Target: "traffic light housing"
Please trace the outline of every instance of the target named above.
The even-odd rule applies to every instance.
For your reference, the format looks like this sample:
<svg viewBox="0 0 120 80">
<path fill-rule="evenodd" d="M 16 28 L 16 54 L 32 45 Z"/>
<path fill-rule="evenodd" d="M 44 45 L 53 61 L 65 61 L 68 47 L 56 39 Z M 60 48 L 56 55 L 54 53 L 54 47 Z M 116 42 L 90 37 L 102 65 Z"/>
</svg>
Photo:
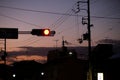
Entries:
<svg viewBox="0 0 120 80">
<path fill-rule="evenodd" d="M 32 29 L 31 33 L 32 35 L 43 36 L 54 36 L 55 32 L 56 31 L 50 31 L 50 29 Z"/>
</svg>

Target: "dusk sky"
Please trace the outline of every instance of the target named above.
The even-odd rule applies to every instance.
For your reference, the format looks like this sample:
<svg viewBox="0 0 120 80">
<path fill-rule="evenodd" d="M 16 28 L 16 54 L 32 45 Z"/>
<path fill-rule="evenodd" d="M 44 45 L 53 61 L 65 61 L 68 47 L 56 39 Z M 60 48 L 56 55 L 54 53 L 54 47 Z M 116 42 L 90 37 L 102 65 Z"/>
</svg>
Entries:
<svg viewBox="0 0 120 80">
<path fill-rule="evenodd" d="M 55 33 L 54 37 L 42 37 L 34 36 L 30 34 L 19 34 L 19 38 L 14 40 L 11 39 L 7 40 L 7 51 L 18 51 L 21 49 L 18 47 L 24 47 L 28 46 L 35 47 L 55 47 L 56 45 L 56 40 L 58 40 L 57 42 L 57 46 L 61 47 L 62 46 L 61 42 L 62 40 L 62 36 L 64 36 L 64 39 L 71 43 L 71 45 L 66 45 L 69 46 L 87 46 L 87 41 L 85 41 L 81 44 L 76 40 L 80 38 L 81 38 L 82 34 L 86 33 L 87 31 L 87 25 L 82 25 L 82 17 L 88 16 L 87 15 L 87 11 L 85 10 L 80 10 L 80 12 L 76 14 L 75 11 L 77 8 L 77 4 L 75 3 L 79 0 L 0 0 L 0 28 L 18 28 L 19 31 L 31 31 L 32 29 L 49 28 L 56 31 L 56 35 Z M 95 46 L 97 41 L 100 40 L 105 39 L 120 40 L 120 0 L 90 0 L 90 6 L 91 24 L 95 25 L 92 27 L 91 28 L 92 42 L 92 46 Z M 85 3 L 80 3 L 80 9 L 87 9 L 87 4 Z M 0 39 L 0 48 L 2 48 L 4 47 L 3 43 L 4 43 L 3 39 Z M 82 0 L 84 1 L 86 0 Z"/>
</svg>

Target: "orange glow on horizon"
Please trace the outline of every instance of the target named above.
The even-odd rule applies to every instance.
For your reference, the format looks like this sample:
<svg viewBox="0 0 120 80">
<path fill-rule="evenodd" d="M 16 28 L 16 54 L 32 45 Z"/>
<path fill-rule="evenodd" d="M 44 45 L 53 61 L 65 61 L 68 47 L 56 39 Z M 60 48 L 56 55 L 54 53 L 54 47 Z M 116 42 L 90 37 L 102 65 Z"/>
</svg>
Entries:
<svg viewBox="0 0 120 80">
<path fill-rule="evenodd" d="M 19 55 L 21 56 L 11 57 L 7 57 L 7 59 L 6 64 L 9 65 L 15 62 L 17 62 L 26 60 L 30 61 L 28 60 L 33 60 L 40 63 L 45 63 L 47 60 L 47 56 L 43 56 L 35 55 L 28 55 L 30 56 L 26 55 Z M 3 64 L 5 62 L 2 60 L 0 60 L 0 64 Z"/>
</svg>

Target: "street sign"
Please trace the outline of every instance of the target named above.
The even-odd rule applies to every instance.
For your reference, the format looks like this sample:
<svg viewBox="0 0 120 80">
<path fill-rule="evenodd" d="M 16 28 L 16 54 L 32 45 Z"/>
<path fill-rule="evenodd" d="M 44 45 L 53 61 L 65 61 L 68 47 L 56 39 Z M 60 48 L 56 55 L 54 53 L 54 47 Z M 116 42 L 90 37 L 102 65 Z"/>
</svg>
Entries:
<svg viewBox="0 0 120 80">
<path fill-rule="evenodd" d="M 0 39 L 6 39 L 4 38 L 9 39 L 18 39 L 18 28 L 0 28 Z"/>
</svg>

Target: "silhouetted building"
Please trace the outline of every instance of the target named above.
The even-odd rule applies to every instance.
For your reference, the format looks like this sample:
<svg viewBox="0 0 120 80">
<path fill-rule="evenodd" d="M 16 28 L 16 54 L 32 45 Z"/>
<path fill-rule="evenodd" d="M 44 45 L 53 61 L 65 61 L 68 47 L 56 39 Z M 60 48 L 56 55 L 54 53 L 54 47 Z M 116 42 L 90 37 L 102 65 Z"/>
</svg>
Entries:
<svg viewBox="0 0 120 80">
<path fill-rule="evenodd" d="M 11 76 L 12 72 L 12 67 L 4 64 L 0 64 L 0 80 L 12 80 L 12 74 Z"/>
<path fill-rule="evenodd" d="M 72 58 L 77 59 L 77 53 L 74 49 L 68 50 L 67 50 L 66 46 L 64 50 L 59 50 L 55 49 L 57 50 L 52 50 L 48 52 L 47 59 L 48 62 L 51 61 L 59 59 L 68 58 Z"/>
<path fill-rule="evenodd" d="M 98 61 L 106 60 L 113 55 L 113 45 L 111 44 L 99 44 L 92 50 L 91 59 L 94 63 L 95 61 L 100 62 Z"/>
<path fill-rule="evenodd" d="M 86 64 L 88 64 L 86 60 L 72 59 L 68 58 L 70 59 L 64 59 L 66 58 L 52 61 L 46 63 L 45 66 L 45 71 L 44 71 L 46 74 L 45 78 L 47 78 L 43 80 L 86 80 L 87 78 L 88 65 Z"/>
<path fill-rule="evenodd" d="M 13 64 L 13 74 L 15 75 L 14 79 L 17 80 L 40 80 L 40 73 L 42 70 L 42 64 L 38 63 L 34 61 L 19 61 L 21 62 L 17 62 Z"/>
<path fill-rule="evenodd" d="M 89 62 L 88 60 L 78 59 L 77 57 L 77 53 L 74 49 L 70 50 L 67 49 L 67 47 L 63 47 L 61 50 L 55 50 L 49 51 L 48 56 L 47 54 L 48 59 L 46 63 L 42 64 L 35 61 L 22 61 L 13 63 L 12 66 L 4 65 L 6 64 L 0 64 L 0 80 L 87 80 L 87 74 L 89 66 L 88 62 Z M 93 80 L 97 80 L 97 76 L 98 77 L 97 73 L 103 73 L 104 80 L 120 80 L 119 74 L 120 70 L 120 64 L 119 66 L 120 60 L 120 54 L 119 57 L 113 57 L 114 53 L 113 52 L 113 45 L 109 44 L 99 44 L 95 47 L 94 47 L 90 57 L 91 57 L 92 64 Z"/>
<path fill-rule="evenodd" d="M 93 74 L 93 80 L 97 80 L 98 76 L 97 77 L 97 73 L 103 73 L 103 79 L 106 80 L 119 80 L 120 79 L 119 74 L 120 70 L 120 66 L 118 65 L 120 62 L 120 58 L 114 59 L 109 58 L 113 55 L 114 55 L 113 50 L 113 45 L 111 44 L 99 44 L 93 49 L 91 57 L 92 64 Z"/>
<path fill-rule="evenodd" d="M 83 60 L 77 59 L 77 54 L 75 50 L 68 50 L 67 48 L 65 49 L 59 50 L 55 50 L 49 51 L 48 56 L 48 60 L 46 64 L 45 65 L 45 70 L 46 76 L 45 74 L 44 80 L 86 80 L 87 78 L 88 65 L 88 61 L 87 60 Z"/>
</svg>

